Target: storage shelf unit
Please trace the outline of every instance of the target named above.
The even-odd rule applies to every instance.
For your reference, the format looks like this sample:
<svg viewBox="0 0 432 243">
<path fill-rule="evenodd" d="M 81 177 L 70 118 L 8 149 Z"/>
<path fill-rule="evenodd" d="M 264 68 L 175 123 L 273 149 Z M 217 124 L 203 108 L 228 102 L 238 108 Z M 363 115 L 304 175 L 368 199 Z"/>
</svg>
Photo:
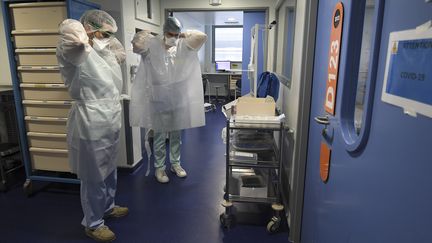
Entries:
<svg viewBox="0 0 432 243">
<path fill-rule="evenodd" d="M 80 183 L 73 174 L 64 176 L 64 172 L 71 172 L 68 160 L 68 154 L 66 138 L 66 127 L 68 114 L 72 100 L 62 80 L 56 56 L 56 48 L 59 36 L 58 29 L 59 24 L 68 17 L 75 18 L 88 9 L 100 8 L 96 5 L 82 0 L 26 2 L 18 1 L 3 1 L 2 8 L 6 33 L 11 35 L 7 42 L 14 92 L 23 161 L 26 169 L 27 180 L 24 186 L 25 192 L 29 195 L 31 191 L 31 180 L 71 183 Z M 79 4 L 80 8 L 68 9 Z"/>
<path fill-rule="evenodd" d="M 280 213 L 283 209 L 280 189 L 281 189 L 282 153 L 280 148 L 283 147 L 283 122 L 255 123 L 236 122 L 233 118 L 227 120 L 226 127 L 226 179 L 224 199 L 222 204 L 225 208 L 225 212 L 220 215 L 220 220 L 223 227 L 230 228 L 235 221 L 234 216 L 231 211 L 234 202 L 262 203 L 271 204 L 274 211 L 274 216 L 269 222 L 266 229 L 271 232 L 277 231 L 279 227 L 281 219 Z M 278 139 L 278 143 L 274 140 Z"/>
</svg>

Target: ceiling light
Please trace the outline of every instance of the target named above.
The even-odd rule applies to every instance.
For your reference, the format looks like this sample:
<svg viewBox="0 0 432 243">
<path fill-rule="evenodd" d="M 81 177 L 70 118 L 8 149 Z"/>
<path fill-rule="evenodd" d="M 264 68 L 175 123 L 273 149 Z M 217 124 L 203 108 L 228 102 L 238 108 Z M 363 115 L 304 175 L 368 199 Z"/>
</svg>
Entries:
<svg viewBox="0 0 432 243">
<path fill-rule="evenodd" d="M 221 5 L 221 1 L 223 0 L 209 0 L 209 4 L 213 6 L 216 6 Z"/>
</svg>

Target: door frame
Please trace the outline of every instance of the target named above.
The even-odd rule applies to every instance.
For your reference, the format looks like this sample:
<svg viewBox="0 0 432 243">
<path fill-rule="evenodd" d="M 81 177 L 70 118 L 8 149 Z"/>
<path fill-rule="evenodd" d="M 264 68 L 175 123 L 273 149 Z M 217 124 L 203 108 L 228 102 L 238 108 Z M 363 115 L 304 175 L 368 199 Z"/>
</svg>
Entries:
<svg viewBox="0 0 432 243">
<path fill-rule="evenodd" d="M 289 200 L 290 210 L 291 211 L 290 220 L 291 224 L 290 229 L 289 240 L 293 242 L 301 242 L 301 230 L 303 209 L 304 191 L 308 145 L 311 98 L 314 65 L 315 47 L 315 43 L 318 9 L 318 0 L 306 1 L 305 9 L 304 26 L 303 34 L 304 38 L 302 53 L 303 56 L 300 75 L 301 82 L 299 82 L 300 88 L 299 104 L 301 104 L 297 121 L 298 127 L 295 139 L 296 142 L 295 151 L 296 156 L 295 161 L 296 166 L 294 168 L 292 175 L 292 187 Z"/>
</svg>

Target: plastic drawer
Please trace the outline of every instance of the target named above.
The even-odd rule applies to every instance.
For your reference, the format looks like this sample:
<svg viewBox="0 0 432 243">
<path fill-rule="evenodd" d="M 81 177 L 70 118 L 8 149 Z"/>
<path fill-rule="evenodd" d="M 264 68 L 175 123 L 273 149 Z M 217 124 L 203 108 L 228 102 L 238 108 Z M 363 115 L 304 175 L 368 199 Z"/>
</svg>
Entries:
<svg viewBox="0 0 432 243">
<path fill-rule="evenodd" d="M 56 47 L 59 39 L 59 34 L 57 29 L 52 30 L 43 30 L 21 31 L 12 31 L 12 35 L 14 36 L 15 48 L 43 48 Z"/>
<path fill-rule="evenodd" d="M 45 66 L 41 67 L 20 66 L 17 68 L 19 74 L 21 78 L 20 78 L 22 83 L 29 83 L 58 84 L 62 84 L 64 83 L 61 76 L 58 66 L 53 66 L 49 67 Z"/>
<path fill-rule="evenodd" d="M 34 3 L 26 3 L 10 4 L 13 26 L 15 30 L 43 29 L 53 29 L 57 28 L 62 21 L 67 18 L 67 13 L 66 9 L 65 2 L 36 2 Z"/>
<path fill-rule="evenodd" d="M 44 133 L 28 132 L 27 134 L 29 146 L 32 147 L 44 148 L 55 149 L 66 149 L 68 148 L 67 143 L 66 134 Z"/>
<path fill-rule="evenodd" d="M 59 101 L 72 100 L 69 94 L 67 89 L 64 85 L 58 84 L 23 84 L 23 83 L 20 85 L 22 94 L 22 99 L 29 100 L 54 100 Z"/>
<path fill-rule="evenodd" d="M 40 170 L 60 172 L 71 172 L 68 160 L 68 151 L 63 149 L 48 149 L 32 147 L 30 149 L 30 154 L 32 165 L 32 169 L 36 170 Z"/>
<path fill-rule="evenodd" d="M 22 65 L 33 66 L 33 65 L 40 66 L 58 66 L 58 63 L 56 55 L 56 49 L 54 48 L 48 48 L 44 49 L 16 49 L 15 52 L 18 58 L 18 65 Z"/>
<path fill-rule="evenodd" d="M 51 133 L 62 133 L 66 134 L 67 132 L 66 123 L 67 125 L 67 119 L 65 118 L 57 118 L 41 117 L 37 117 L 27 116 L 25 117 L 27 132 Z"/>
<path fill-rule="evenodd" d="M 27 100 L 22 101 L 24 109 L 24 114 L 27 116 L 33 116 L 54 117 L 67 118 L 71 106 L 71 102 L 69 101 L 45 101 Z"/>
</svg>

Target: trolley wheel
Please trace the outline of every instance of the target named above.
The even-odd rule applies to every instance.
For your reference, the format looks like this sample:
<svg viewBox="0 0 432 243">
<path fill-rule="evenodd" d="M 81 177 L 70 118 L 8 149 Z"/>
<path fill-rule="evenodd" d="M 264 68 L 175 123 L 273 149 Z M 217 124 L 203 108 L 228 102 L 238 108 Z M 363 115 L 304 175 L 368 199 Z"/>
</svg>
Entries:
<svg viewBox="0 0 432 243">
<path fill-rule="evenodd" d="M 23 186 L 24 194 L 28 197 L 30 197 L 32 193 L 32 184 L 31 180 L 27 179 Z"/>
<path fill-rule="evenodd" d="M 7 191 L 7 187 L 6 183 L 5 183 L 1 181 L 0 182 L 0 192 L 4 192 Z"/>
<path fill-rule="evenodd" d="M 234 224 L 235 220 L 234 216 L 230 214 L 222 213 L 220 216 L 220 222 L 222 227 L 228 229 L 230 229 Z"/>
<path fill-rule="evenodd" d="M 281 219 L 277 217 L 273 217 L 269 222 L 267 225 L 267 231 L 270 233 L 274 233 L 278 232 L 280 225 L 280 223 Z"/>
</svg>

